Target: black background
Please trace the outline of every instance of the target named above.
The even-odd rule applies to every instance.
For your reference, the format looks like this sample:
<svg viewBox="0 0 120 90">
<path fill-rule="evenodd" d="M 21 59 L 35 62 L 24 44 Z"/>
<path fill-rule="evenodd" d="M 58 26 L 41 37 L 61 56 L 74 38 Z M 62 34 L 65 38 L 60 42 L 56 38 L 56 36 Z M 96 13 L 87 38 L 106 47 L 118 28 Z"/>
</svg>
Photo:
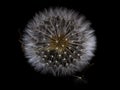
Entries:
<svg viewBox="0 0 120 90">
<path fill-rule="evenodd" d="M 80 0 L 39 0 L 39 2 L 34 1 L 22 2 L 16 1 L 8 3 L 10 5 L 6 5 L 4 6 L 5 8 L 4 13 L 3 13 L 6 19 L 3 23 L 5 23 L 4 29 L 5 28 L 6 28 L 5 33 L 7 37 L 5 38 L 4 43 L 6 46 L 7 52 L 4 53 L 8 55 L 9 56 L 5 56 L 5 64 L 3 65 L 5 77 L 6 81 L 5 84 L 11 84 L 10 87 L 18 86 L 19 87 L 23 87 L 25 86 L 29 88 L 30 87 L 41 89 L 49 88 L 50 89 L 71 89 L 71 88 L 75 89 L 79 88 L 90 89 L 97 89 L 105 87 L 108 82 L 111 82 L 111 78 L 107 78 L 110 76 L 106 73 L 108 73 L 111 67 L 109 66 L 112 66 L 108 63 L 111 62 L 112 57 L 108 54 L 107 48 L 109 47 L 108 44 L 111 39 L 111 32 L 109 28 L 111 26 L 109 25 L 112 14 L 114 10 L 111 9 L 112 4 L 104 2 L 98 2 L 97 0 L 93 2 L 85 0 L 84 1 Z M 68 76 L 60 77 L 55 77 L 51 75 L 47 74 L 48 75 L 42 75 L 34 70 L 32 66 L 27 63 L 27 59 L 24 57 L 24 53 L 22 51 L 20 42 L 19 42 L 21 34 L 29 20 L 34 16 L 36 12 L 43 11 L 45 7 L 46 8 L 50 8 L 48 7 L 65 7 L 69 9 L 72 9 L 84 15 L 85 15 L 86 19 L 90 20 L 92 24 L 91 27 L 95 30 L 95 34 L 97 38 L 97 49 L 95 53 L 95 58 L 94 56 L 91 63 L 94 64 L 86 70 L 88 71 L 82 73 L 83 77 L 84 75 L 83 81 L 79 80 L 76 78 Z M 81 73 L 77 73 L 76 75 L 81 75 Z"/>
</svg>

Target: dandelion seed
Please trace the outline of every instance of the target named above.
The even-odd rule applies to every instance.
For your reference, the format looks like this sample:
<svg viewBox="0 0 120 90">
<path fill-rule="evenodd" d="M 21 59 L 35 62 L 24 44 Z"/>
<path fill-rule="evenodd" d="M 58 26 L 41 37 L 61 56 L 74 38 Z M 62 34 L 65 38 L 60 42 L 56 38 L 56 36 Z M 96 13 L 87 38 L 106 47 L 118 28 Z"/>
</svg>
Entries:
<svg viewBox="0 0 120 90">
<path fill-rule="evenodd" d="M 62 59 L 65 61 L 66 59 L 67 58 Z"/>
<path fill-rule="evenodd" d="M 49 60 L 49 63 L 53 62 Z"/>
<path fill-rule="evenodd" d="M 47 57 L 47 55 L 44 55 L 44 57 Z"/>
<path fill-rule="evenodd" d="M 52 58 L 55 56 L 51 55 Z"/>
<path fill-rule="evenodd" d="M 50 52 L 50 50 L 47 50 L 47 52 Z"/>
<path fill-rule="evenodd" d="M 64 47 L 64 45 L 61 46 Z"/>
<path fill-rule="evenodd" d="M 59 57 L 61 57 L 61 54 L 59 54 Z"/>
<path fill-rule="evenodd" d="M 56 40 L 56 43 L 58 43 L 58 40 Z"/>
<path fill-rule="evenodd" d="M 80 56 L 80 54 L 76 54 L 79 56 Z"/>
<path fill-rule="evenodd" d="M 56 50 L 58 50 L 58 47 L 56 47 Z"/>
<path fill-rule="evenodd" d="M 67 52 L 64 52 L 65 55 Z"/>
<path fill-rule="evenodd" d="M 69 57 L 72 57 L 70 54 Z"/>
<path fill-rule="evenodd" d="M 58 63 L 58 61 L 55 61 L 55 63 Z"/>
</svg>

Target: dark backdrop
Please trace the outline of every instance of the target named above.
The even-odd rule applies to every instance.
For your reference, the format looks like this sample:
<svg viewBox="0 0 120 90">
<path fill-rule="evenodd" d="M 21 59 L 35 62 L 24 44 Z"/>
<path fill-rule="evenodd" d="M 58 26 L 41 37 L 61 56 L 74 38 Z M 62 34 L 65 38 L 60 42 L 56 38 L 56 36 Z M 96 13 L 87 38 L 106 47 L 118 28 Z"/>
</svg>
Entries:
<svg viewBox="0 0 120 90">
<path fill-rule="evenodd" d="M 6 26 L 7 24 L 9 25 L 4 27 L 7 28 L 5 32 L 7 37 L 4 41 L 5 42 L 8 49 L 8 50 L 4 53 L 9 55 L 4 57 L 8 58 L 5 61 L 6 66 L 4 65 L 5 78 L 8 80 L 4 83 L 7 84 L 12 84 L 11 87 L 17 86 L 20 87 L 26 86 L 27 87 L 32 87 L 40 89 L 44 89 L 46 88 L 50 89 L 54 88 L 59 89 L 68 89 L 72 88 L 77 89 L 77 88 L 94 89 L 98 90 L 97 89 L 105 86 L 109 79 L 107 79 L 108 77 L 109 76 L 105 73 L 109 71 L 108 64 L 108 59 L 111 56 L 107 57 L 107 53 L 105 53 L 107 45 L 108 42 L 109 44 L 110 29 L 108 29 L 109 25 L 108 24 L 110 16 L 109 16 L 111 11 L 113 11 L 108 7 L 112 6 L 108 3 L 95 1 L 93 2 L 85 0 L 84 1 L 80 0 L 39 0 L 38 2 L 34 1 L 23 2 L 25 1 L 19 2 L 21 1 L 8 2 L 8 5 L 5 5 L 4 15 L 6 18 L 6 22 L 4 19 Z M 95 53 L 95 57 L 92 60 L 92 66 L 89 67 L 86 71 L 82 73 L 83 77 L 84 77 L 83 80 L 79 80 L 76 78 L 63 76 L 65 77 L 55 77 L 51 75 L 47 74 L 48 75 L 42 75 L 34 70 L 32 66 L 27 63 L 27 59 L 25 58 L 21 48 L 21 45 L 19 41 L 20 39 L 20 35 L 24 29 L 29 20 L 33 17 L 35 13 L 39 11 L 44 10 L 44 8 L 48 8 L 50 7 L 66 7 L 66 8 L 75 10 L 86 16 L 86 19 L 90 20 L 92 24 L 91 27 L 95 30 L 95 34 L 97 38 L 97 49 Z M 81 73 L 77 73 L 76 75 L 81 75 Z"/>
</svg>

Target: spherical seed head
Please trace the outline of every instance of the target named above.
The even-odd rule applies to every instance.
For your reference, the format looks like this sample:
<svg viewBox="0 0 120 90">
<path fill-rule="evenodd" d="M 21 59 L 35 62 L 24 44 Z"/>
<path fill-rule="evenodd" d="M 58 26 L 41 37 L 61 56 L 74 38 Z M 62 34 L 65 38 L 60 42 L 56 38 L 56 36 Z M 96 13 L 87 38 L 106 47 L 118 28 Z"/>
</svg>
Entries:
<svg viewBox="0 0 120 90">
<path fill-rule="evenodd" d="M 94 30 L 90 28 L 90 22 L 85 21 L 84 17 L 79 15 L 78 13 L 73 11 L 74 10 L 69 10 L 65 8 L 60 8 L 52 9 L 52 8 L 45 11 L 46 12 L 41 12 L 38 14 L 36 14 L 32 21 L 28 23 L 27 27 L 23 36 L 23 42 L 25 51 L 25 55 L 28 59 L 29 63 L 34 66 L 36 70 L 38 70 L 42 72 L 49 72 L 53 74 L 54 75 L 70 75 L 74 73 L 76 71 L 81 71 L 88 63 L 94 55 L 93 51 L 94 52 L 96 44 L 96 38 L 93 34 L 93 32 Z"/>
</svg>

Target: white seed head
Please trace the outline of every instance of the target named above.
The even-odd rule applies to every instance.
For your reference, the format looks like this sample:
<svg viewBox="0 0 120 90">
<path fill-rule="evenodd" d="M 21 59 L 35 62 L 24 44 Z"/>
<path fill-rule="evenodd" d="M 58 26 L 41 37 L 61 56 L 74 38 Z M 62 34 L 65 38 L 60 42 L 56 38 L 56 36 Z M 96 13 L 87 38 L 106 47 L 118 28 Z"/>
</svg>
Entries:
<svg viewBox="0 0 120 90">
<path fill-rule="evenodd" d="M 49 72 L 53 74 L 54 75 L 70 75 L 76 72 L 76 71 L 80 71 L 84 69 L 84 67 L 88 65 L 89 61 L 91 60 L 94 55 L 94 52 L 96 48 L 96 38 L 94 34 L 94 30 L 90 27 L 90 22 L 86 21 L 84 17 L 85 16 L 79 15 L 79 13 L 72 11 L 74 10 L 69 10 L 65 8 L 57 8 L 53 9 L 51 8 L 47 10 L 45 10 L 45 11 L 35 15 L 33 19 L 28 23 L 25 29 L 25 33 L 23 35 L 23 39 L 22 37 L 24 47 L 25 57 L 28 58 L 28 62 L 33 66 L 36 68 L 34 69 L 41 71 L 41 73 L 44 72 Z"/>
</svg>

